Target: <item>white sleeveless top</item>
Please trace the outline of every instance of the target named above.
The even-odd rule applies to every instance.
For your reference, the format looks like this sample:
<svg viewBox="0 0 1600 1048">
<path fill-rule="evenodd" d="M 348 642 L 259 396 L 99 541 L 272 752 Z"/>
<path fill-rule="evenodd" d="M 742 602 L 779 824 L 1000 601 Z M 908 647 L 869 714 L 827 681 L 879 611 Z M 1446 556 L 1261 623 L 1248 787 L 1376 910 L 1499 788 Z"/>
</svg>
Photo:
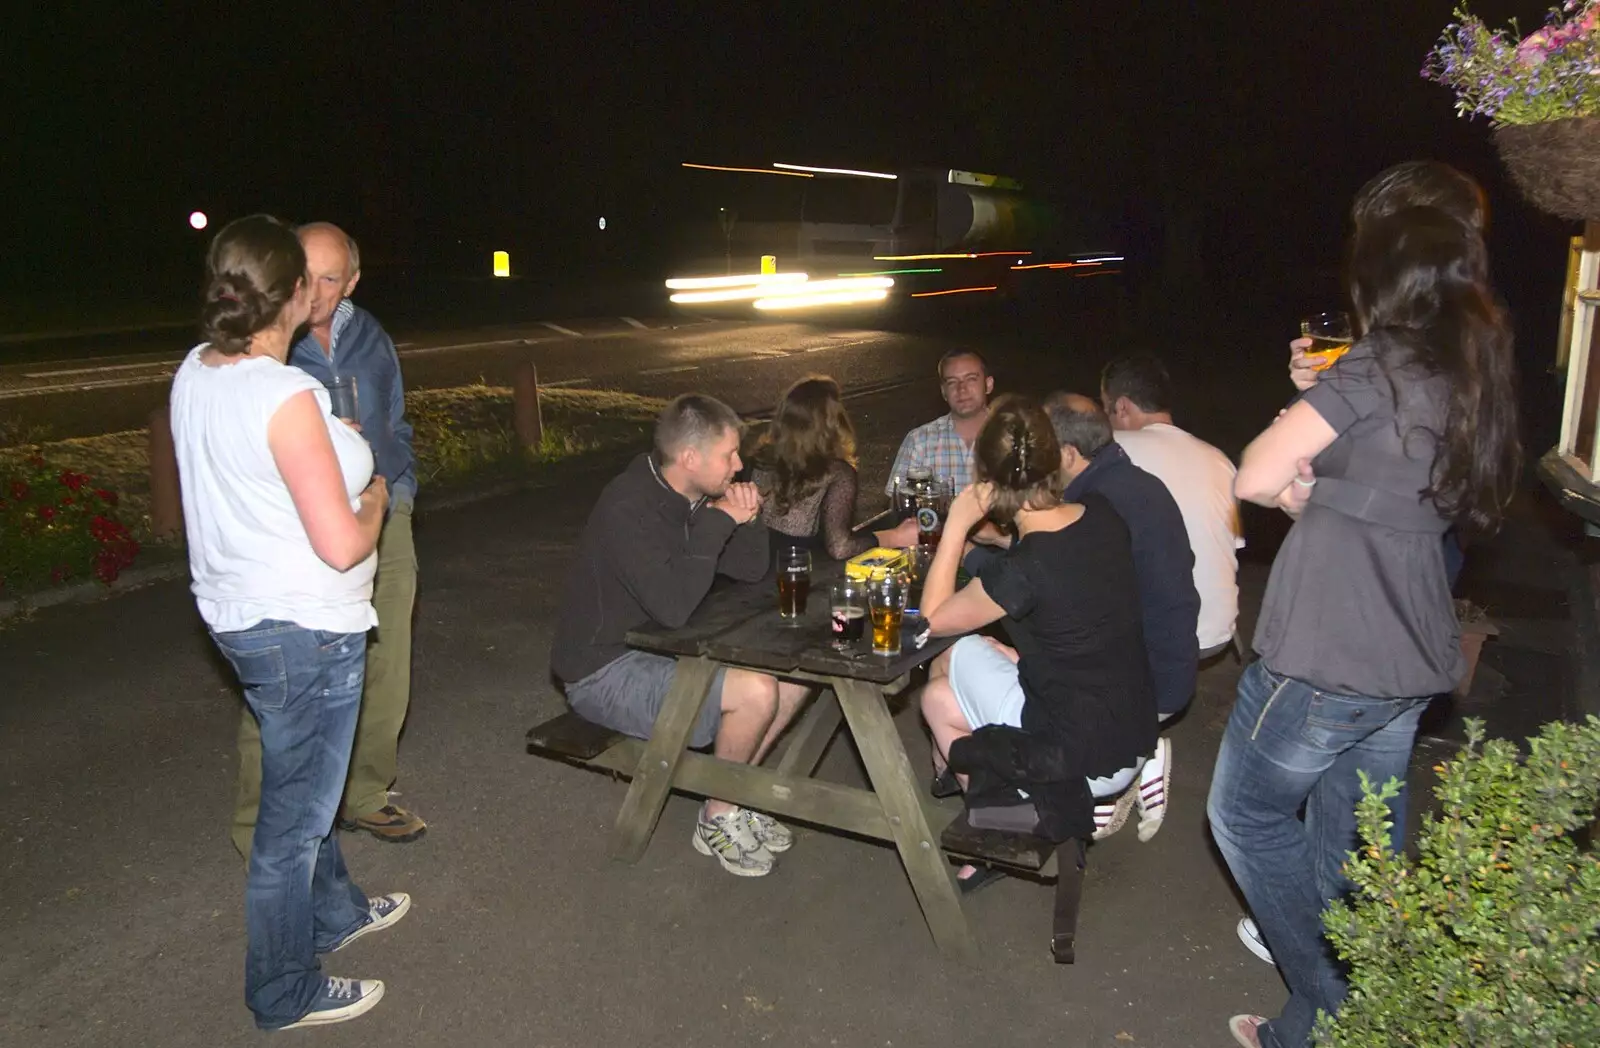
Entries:
<svg viewBox="0 0 1600 1048">
<path fill-rule="evenodd" d="M 303 372 L 269 357 L 246 358 L 213 367 L 200 362 L 205 345 L 195 347 L 176 372 L 171 392 L 171 422 L 179 468 L 193 590 L 202 619 L 216 632 L 239 632 L 267 619 L 290 621 L 304 628 L 344 633 L 364 632 L 378 623 L 371 601 L 376 553 L 344 573 L 334 570 L 316 555 L 268 446 L 268 422 L 290 396 L 312 390 L 321 408 L 353 507 L 373 475 L 374 459 L 366 440 L 332 415 L 324 386 Z"/>
</svg>

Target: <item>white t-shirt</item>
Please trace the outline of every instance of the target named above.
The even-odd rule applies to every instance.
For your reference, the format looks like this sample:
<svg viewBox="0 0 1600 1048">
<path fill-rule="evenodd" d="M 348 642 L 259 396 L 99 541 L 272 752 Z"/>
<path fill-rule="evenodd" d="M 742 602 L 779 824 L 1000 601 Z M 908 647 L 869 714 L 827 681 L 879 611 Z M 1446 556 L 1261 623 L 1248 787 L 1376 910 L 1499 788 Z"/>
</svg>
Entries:
<svg viewBox="0 0 1600 1048">
<path fill-rule="evenodd" d="M 1195 560 L 1193 578 L 1201 603 L 1196 635 L 1202 651 L 1230 641 L 1238 614 L 1237 549 L 1241 547 L 1238 508 L 1233 489 L 1236 468 L 1229 458 L 1217 448 L 1168 423 L 1154 423 L 1137 430 L 1118 430 L 1113 436 L 1136 466 L 1156 476 L 1165 484 L 1181 511 Z"/>
<path fill-rule="evenodd" d="M 316 554 L 268 446 L 268 422 L 289 397 L 310 389 L 319 402 L 353 508 L 372 476 L 375 460 L 363 437 L 332 416 L 326 388 L 305 373 L 269 357 L 252 357 L 213 367 L 200 362 L 203 345 L 194 348 L 176 372 L 171 392 L 171 422 L 179 468 L 193 591 L 202 619 L 216 632 L 242 631 L 266 619 L 290 621 L 304 628 L 344 633 L 364 632 L 378 623 L 371 601 L 376 553 L 344 573 L 331 568 Z"/>
</svg>

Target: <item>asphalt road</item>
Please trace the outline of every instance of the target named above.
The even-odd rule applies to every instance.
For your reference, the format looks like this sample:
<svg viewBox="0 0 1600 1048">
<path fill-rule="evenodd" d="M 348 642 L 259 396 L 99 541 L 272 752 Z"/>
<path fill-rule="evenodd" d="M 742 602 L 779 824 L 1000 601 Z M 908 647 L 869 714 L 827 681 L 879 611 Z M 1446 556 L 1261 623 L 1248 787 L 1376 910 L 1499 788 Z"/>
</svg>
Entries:
<svg viewBox="0 0 1600 1048">
<path fill-rule="evenodd" d="M 648 395 L 669 396 L 692 389 L 714 389 L 742 412 L 769 407 L 785 383 L 823 369 L 850 387 L 866 387 L 926 375 L 941 351 L 955 345 L 976 345 L 998 356 L 1017 355 L 1054 362 L 1064 357 L 1097 361 L 1104 358 L 1116 320 L 1116 293 L 1110 286 L 1089 288 L 1071 306 L 1078 321 L 1062 339 L 1042 332 L 1061 328 L 1058 319 L 1002 309 L 929 308 L 916 316 L 844 313 L 821 319 L 712 319 L 683 316 L 609 317 L 539 321 L 493 326 L 460 325 L 414 333 L 394 332 L 408 389 L 460 386 L 472 382 L 508 385 L 519 363 L 532 359 L 544 385 L 621 389 Z M 165 403 L 173 369 L 187 351 L 180 333 L 156 330 L 128 335 L 127 352 L 107 354 L 103 345 L 84 346 L 51 359 L 0 364 L 0 432 L 38 440 L 85 436 L 143 427 L 151 411 Z"/>
</svg>

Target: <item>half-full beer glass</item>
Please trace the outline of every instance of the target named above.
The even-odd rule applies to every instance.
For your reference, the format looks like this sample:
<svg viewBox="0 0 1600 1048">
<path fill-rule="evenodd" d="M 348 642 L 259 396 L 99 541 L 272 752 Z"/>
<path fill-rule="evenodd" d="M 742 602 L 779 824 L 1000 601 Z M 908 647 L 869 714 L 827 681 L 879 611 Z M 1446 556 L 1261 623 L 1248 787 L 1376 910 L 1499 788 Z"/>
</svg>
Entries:
<svg viewBox="0 0 1600 1048">
<path fill-rule="evenodd" d="M 805 614 L 810 588 L 811 555 L 809 551 L 801 548 L 792 547 L 781 551 L 777 566 L 777 587 L 780 618 L 793 623 Z"/>
<path fill-rule="evenodd" d="M 868 595 L 865 586 L 856 580 L 847 579 L 832 585 L 830 592 L 830 604 L 832 643 L 835 649 L 843 651 L 854 647 L 864 637 L 864 629 L 868 613 Z"/>
<path fill-rule="evenodd" d="M 870 580 L 868 584 L 873 654 L 883 656 L 898 656 L 901 651 L 902 622 L 906 606 L 908 585 L 906 579 L 899 575 L 888 575 Z"/>
<path fill-rule="evenodd" d="M 1311 338 L 1313 346 L 1304 352 L 1313 362 L 1313 370 L 1320 372 L 1329 368 L 1349 350 L 1353 340 L 1353 329 L 1348 315 L 1343 312 L 1326 312 L 1312 315 L 1301 322 L 1301 336 Z"/>
</svg>

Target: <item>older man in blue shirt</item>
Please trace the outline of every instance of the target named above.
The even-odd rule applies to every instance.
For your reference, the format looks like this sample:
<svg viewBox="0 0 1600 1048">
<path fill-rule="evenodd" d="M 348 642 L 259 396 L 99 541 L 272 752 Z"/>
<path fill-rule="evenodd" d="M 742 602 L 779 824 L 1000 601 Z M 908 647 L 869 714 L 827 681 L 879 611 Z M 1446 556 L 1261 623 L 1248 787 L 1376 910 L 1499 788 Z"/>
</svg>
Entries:
<svg viewBox="0 0 1600 1048">
<path fill-rule="evenodd" d="M 317 222 L 299 228 L 313 291 L 308 330 L 292 348 L 289 363 L 328 385 L 336 376 L 353 378 L 357 397 L 358 428 L 372 446 L 377 472 L 385 477 L 390 493 L 389 513 L 380 536 L 373 602 L 380 622 L 367 647 L 363 699 L 339 824 L 345 830 L 363 830 L 386 842 L 407 842 L 423 837 L 427 825 L 418 815 L 390 802 L 389 791 L 396 778 L 398 739 L 409 707 L 412 617 L 417 581 L 417 566 L 411 520 L 417 485 L 411 426 L 406 418 L 403 383 L 395 345 L 376 319 L 349 299 L 360 278 L 359 251 L 354 239 L 332 224 Z M 247 709 L 239 733 L 241 765 L 233 838 L 241 853 L 248 856 L 260 791 L 259 728 Z"/>
</svg>

